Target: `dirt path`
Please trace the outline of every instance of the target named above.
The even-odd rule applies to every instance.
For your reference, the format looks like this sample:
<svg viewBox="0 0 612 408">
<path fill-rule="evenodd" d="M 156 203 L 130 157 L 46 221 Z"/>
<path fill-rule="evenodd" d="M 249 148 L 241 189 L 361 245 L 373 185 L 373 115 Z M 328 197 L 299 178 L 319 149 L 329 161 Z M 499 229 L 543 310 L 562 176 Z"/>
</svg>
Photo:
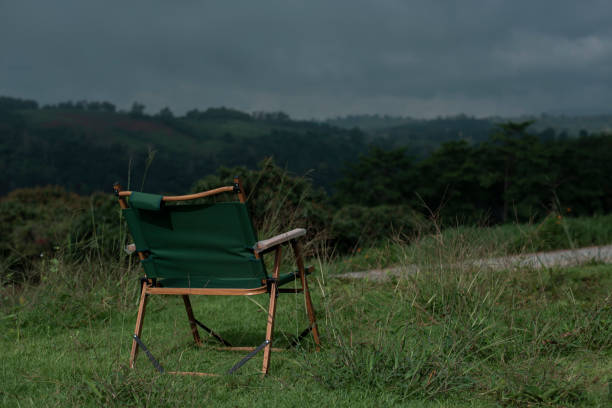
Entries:
<svg viewBox="0 0 612 408">
<path fill-rule="evenodd" d="M 494 258 L 482 259 L 472 261 L 476 266 L 498 270 L 512 268 L 546 268 L 556 266 L 569 266 L 578 265 L 594 261 L 606 263 L 612 263 L 612 244 L 607 246 L 587 247 L 578 249 L 560 250 L 548 252 L 542 252 Z M 404 267 L 394 267 L 382 269 L 375 269 L 366 271 L 350 272 L 332 276 L 336 278 L 347 279 L 368 279 L 376 281 L 383 281 L 390 278 L 415 273 L 420 268 L 416 265 L 408 265 Z"/>
</svg>

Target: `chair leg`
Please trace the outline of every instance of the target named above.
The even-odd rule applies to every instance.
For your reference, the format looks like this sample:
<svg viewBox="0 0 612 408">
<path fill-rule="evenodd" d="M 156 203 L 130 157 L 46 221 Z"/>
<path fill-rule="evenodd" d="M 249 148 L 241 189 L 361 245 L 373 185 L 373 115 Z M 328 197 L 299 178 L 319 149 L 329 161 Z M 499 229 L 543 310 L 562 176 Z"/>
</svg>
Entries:
<svg viewBox="0 0 612 408">
<path fill-rule="evenodd" d="M 316 318 L 314 307 L 310 298 L 310 293 L 308 290 L 308 283 L 305 276 L 303 276 L 304 283 L 302 284 L 304 287 L 304 300 L 306 303 L 306 312 L 308 315 L 308 319 L 310 322 L 310 327 L 312 327 L 312 336 L 317 346 L 317 351 L 321 351 L 321 341 L 319 338 L 319 328 L 317 325 L 317 316 Z"/>
<path fill-rule="evenodd" d="M 273 333 L 276 308 L 276 303 L 278 295 L 278 285 L 276 280 L 279 275 L 281 255 L 281 250 L 280 246 L 276 249 L 275 262 L 273 276 L 276 279 L 272 281 L 270 293 L 269 311 L 268 313 L 266 335 L 265 340 L 268 342 L 264 349 L 262 373 L 265 377 L 269 370 L 271 353 L 272 349 L 271 346 Z"/>
<path fill-rule="evenodd" d="M 145 312 L 147 300 L 147 295 L 146 291 L 147 287 L 147 283 L 143 281 L 138 313 L 136 323 L 134 334 L 140 338 L 142 330 L 143 323 Z M 129 367 L 133 369 L 138 352 L 138 342 L 134 339 L 132 343 L 132 347 L 130 355 Z"/>
<path fill-rule="evenodd" d="M 191 305 L 190 300 L 188 295 L 182 295 L 190 325 L 193 337 L 196 345 L 201 346 L 202 342 L 198 331 Z"/>
<path fill-rule="evenodd" d="M 316 346 L 316 350 L 320 351 L 320 341 L 315 311 L 312 303 L 305 271 L 303 259 L 298 241 L 293 240 L 291 243 L 298 268 L 305 300 L 306 309 L 310 324 L 311 330 Z"/>
<path fill-rule="evenodd" d="M 319 351 L 320 349 L 320 341 L 318 329 L 314 307 L 312 303 L 309 291 L 308 286 L 307 280 L 305 275 L 302 275 L 301 279 L 303 280 L 302 284 L 304 289 L 303 293 L 304 293 L 305 300 L 308 317 L 312 328 L 312 333 L 316 346 L 316 350 Z"/>
<path fill-rule="evenodd" d="M 263 363 L 262 372 L 264 376 L 268 373 L 270 364 L 271 349 L 271 345 L 273 333 L 276 307 L 277 293 L 277 284 L 272 282 L 271 288 L 269 309 L 266 333 L 266 339 L 268 342 L 264 349 Z"/>
</svg>

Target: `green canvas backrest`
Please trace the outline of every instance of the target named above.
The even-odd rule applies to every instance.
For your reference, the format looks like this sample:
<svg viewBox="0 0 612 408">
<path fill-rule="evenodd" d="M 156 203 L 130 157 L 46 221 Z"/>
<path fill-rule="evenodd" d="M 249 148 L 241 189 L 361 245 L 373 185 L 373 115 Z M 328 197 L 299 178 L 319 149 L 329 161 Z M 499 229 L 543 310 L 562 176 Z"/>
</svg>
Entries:
<svg viewBox="0 0 612 408">
<path fill-rule="evenodd" d="M 133 193 L 129 201 L 129 208 L 123 210 L 138 251 L 146 251 L 149 255 L 142 263 L 148 278 L 156 278 L 163 287 L 198 288 L 252 288 L 261 287 L 267 276 L 263 263 L 260 259 L 256 259 L 251 249 L 257 240 L 245 204 L 238 202 L 227 202 L 211 204 L 165 205 L 161 204 L 161 196 L 146 195 Z"/>
</svg>

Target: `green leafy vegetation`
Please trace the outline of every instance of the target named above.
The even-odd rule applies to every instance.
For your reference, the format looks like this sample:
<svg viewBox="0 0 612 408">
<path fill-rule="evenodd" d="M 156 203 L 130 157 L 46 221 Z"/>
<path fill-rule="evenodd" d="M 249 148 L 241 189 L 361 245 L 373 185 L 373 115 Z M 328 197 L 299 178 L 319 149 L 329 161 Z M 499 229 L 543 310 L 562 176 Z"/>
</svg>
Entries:
<svg viewBox="0 0 612 408">
<path fill-rule="evenodd" d="M 313 248 L 320 247 L 327 238 L 325 232 L 329 217 L 330 208 L 327 204 L 327 197 L 324 190 L 315 188 L 309 179 L 293 175 L 277 165 L 272 159 L 268 158 L 259 163 L 257 169 L 250 169 L 243 167 L 226 168 L 222 167 L 214 174 L 208 176 L 196 182 L 192 188 L 192 192 L 198 192 L 212 189 L 225 185 L 232 185 L 234 177 L 239 175 L 246 194 L 247 204 L 255 229 L 262 238 L 267 237 L 299 227 L 307 228 L 309 245 Z M 226 198 L 234 199 L 234 197 L 217 197 L 212 200 L 218 200 Z"/>
<path fill-rule="evenodd" d="M 365 150 L 362 131 L 347 130 L 312 121 L 292 121 L 283 113 L 259 113 L 253 115 L 227 108 L 211 108 L 203 112 L 192 110 L 182 117 L 174 116 L 169 109 L 153 116 L 145 114 L 143 105 L 135 103 L 129 112 L 117 111 L 114 106 L 106 102 L 72 102 L 40 107 L 35 102 L 3 97 L 0 101 L 0 167 L 4 176 L 0 182 L 0 194 L 5 194 L 13 189 L 54 184 L 78 193 L 87 194 L 97 191 L 108 191 L 113 182 L 130 179 L 142 180 L 150 151 L 156 151 L 155 160 L 148 173 L 145 188 L 152 191 L 183 193 L 197 180 L 223 166 L 245 166 L 251 168 L 266 157 L 273 156 L 280 165 L 301 175 L 313 169 L 312 176 L 317 185 L 329 188 L 338 177 L 344 162 L 352 159 Z"/>
<path fill-rule="evenodd" d="M 416 238 L 422 239 L 420 249 L 435 246 L 458 235 L 480 244 L 475 247 L 487 249 L 475 254 L 471 258 L 482 258 L 528 252 L 610 244 L 612 240 L 612 215 L 576 216 L 571 208 L 551 212 L 541 220 L 490 226 L 487 218 L 474 226 L 457 221 L 454 225 L 447 222 L 445 228 L 440 222 L 440 214 L 414 210 L 417 206 L 402 205 L 399 193 L 383 183 L 378 195 L 361 194 L 361 202 L 338 205 L 330 200 L 324 191 L 313 186 L 309 179 L 293 175 L 268 159 L 261 162 L 255 170 L 242 167 L 222 168 L 192 185 L 192 191 L 201 191 L 232 183 L 235 175 L 241 175 L 248 198 L 247 204 L 252 215 L 255 227 L 262 239 L 298 227 L 305 227 L 308 231 L 308 252 L 321 251 L 339 256 L 352 255 L 347 266 L 358 270 L 401 264 L 398 253 L 410 247 L 407 243 Z M 60 251 L 65 259 L 82 259 L 86 258 L 115 259 L 128 238 L 126 228 L 118 216 L 119 212 L 114 195 L 95 193 L 90 196 L 80 196 L 57 187 L 15 190 L 0 200 L 0 256 L 0 280 L 5 281 L 38 280 L 31 273 L 33 264 Z M 374 205 L 376 196 L 388 199 L 390 204 Z M 493 247 L 486 242 L 496 243 Z"/>
<path fill-rule="evenodd" d="M 125 238 L 125 230 L 118 217 L 119 212 L 115 198 L 108 194 L 95 193 L 89 197 L 67 192 L 58 186 L 15 190 L 0 200 L 0 282 L 40 279 L 28 272 L 36 269 L 32 265 L 53 257 L 60 252 L 65 260 L 81 260 L 95 258 L 111 258 L 118 254 L 121 247 L 119 237 Z"/>
<path fill-rule="evenodd" d="M 490 223 L 523 222 L 543 219 L 552 211 L 581 215 L 606 214 L 612 212 L 612 192 L 606 179 L 612 170 L 612 136 L 601 135 L 559 140 L 544 140 L 526 131 L 531 122 L 517 123 L 501 124 L 487 141 L 481 144 L 471 145 L 464 140 L 445 143 L 427 158 L 417 162 L 411 159 L 404 148 L 387 151 L 375 147 L 346 168 L 343 178 L 338 182 L 335 198 L 337 205 L 356 203 L 368 206 L 401 204 L 419 210 L 424 214 L 440 219 L 444 225 L 460 223 L 471 224 L 485 221 Z"/>
</svg>

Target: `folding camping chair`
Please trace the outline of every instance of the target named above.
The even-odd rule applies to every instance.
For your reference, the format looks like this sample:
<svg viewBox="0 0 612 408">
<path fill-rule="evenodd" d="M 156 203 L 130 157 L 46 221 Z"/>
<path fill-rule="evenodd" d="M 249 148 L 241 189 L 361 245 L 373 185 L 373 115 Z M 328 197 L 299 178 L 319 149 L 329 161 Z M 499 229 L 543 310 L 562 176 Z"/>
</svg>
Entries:
<svg viewBox="0 0 612 408">
<path fill-rule="evenodd" d="M 224 345 L 224 349 L 250 351 L 250 353 L 231 368 L 228 373 L 234 372 L 260 351 L 264 350 L 262 372 L 265 376 L 269 371 L 277 298 L 279 293 L 303 293 L 310 325 L 297 337 L 297 342 L 311 332 L 318 351 L 320 344 L 319 335 L 306 277 L 312 268 L 305 269 L 298 238 L 306 234 L 306 230 L 298 229 L 258 242 L 245 205 L 245 195 L 239 179 L 235 177 L 233 186 L 222 187 L 200 193 L 180 196 L 164 196 L 122 190 L 119 184 L 114 184 L 114 190 L 135 243 L 135 248 L 145 272 L 145 277 L 141 279 L 142 287 L 129 364 L 133 368 L 139 347 L 143 350 L 159 372 L 165 371 L 143 342 L 141 336 L 147 299 L 151 295 L 182 295 L 195 344 L 202 345 L 198 330 L 199 326 Z M 188 295 L 210 295 L 247 296 L 265 293 L 270 295 L 265 339 L 258 347 L 233 347 L 219 335 L 195 318 Z M 281 250 L 283 244 L 291 244 L 298 271 L 280 274 Z M 236 193 L 238 201 L 209 204 L 193 204 L 188 201 L 223 193 Z M 262 255 L 269 252 L 275 252 L 274 266 L 271 277 L 266 271 Z M 279 288 L 284 284 L 300 279 L 301 288 Z M 173 374 L 214 375 L 207 373 L 174 371 Z"/>
</svg>

